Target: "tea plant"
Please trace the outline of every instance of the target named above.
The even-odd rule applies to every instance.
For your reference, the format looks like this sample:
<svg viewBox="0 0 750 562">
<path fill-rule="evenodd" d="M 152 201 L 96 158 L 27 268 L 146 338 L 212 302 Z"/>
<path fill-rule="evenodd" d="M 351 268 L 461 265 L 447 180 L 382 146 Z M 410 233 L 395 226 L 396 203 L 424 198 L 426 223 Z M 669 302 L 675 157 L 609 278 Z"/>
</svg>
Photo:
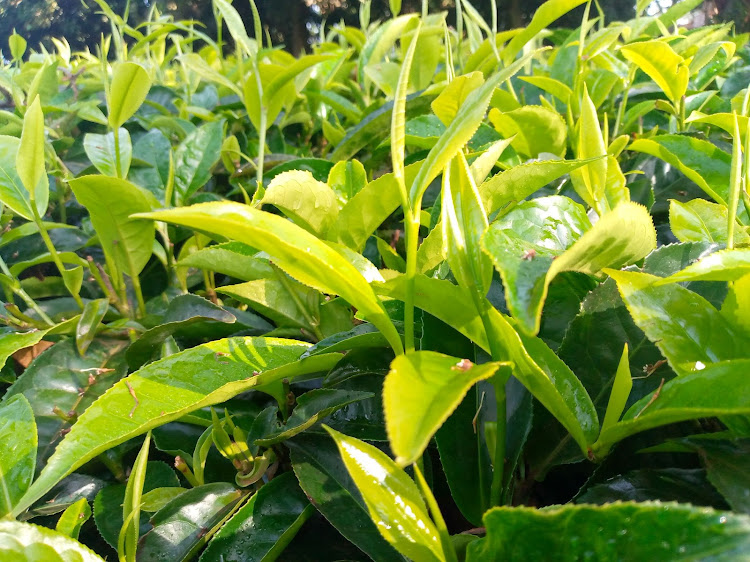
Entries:
<svg viewBox="0 0 750 562">
<path fill-rule="evenodd" d="M 228 0 L 212 0 L 219 37 L 208 37 L 194 21 L 174 21 L 155 10 L 137 27 L 97 0 L 113 31 L 94 52 L 72 52 L 63 38 L 29 56 L 24 38 L 12 35 L 0 75 L 0 200 L 4 206 L 0 282 L 4 291 L 0 471 L 0 552 L 4 559 L 187 560 L 354 559 L 440 561 L 549 558 L 552 551 L 561 559 L 744 559 L 750 557 L 750 321 L 750 49 L 728 24 L 685 30 L 676 22 L 700 1 L 686 0 L 656 18 L 644 15 L 645 1 L 629 22 L 609 22 L 586 0 L 548 0 L 525 28 L 500 32 L 465 1 L 457 2 L 457 29 L 448 28 L 445 13 L 400 14 L 400 2 L 390 2 L 391 20 L 369 22 L 369 2 L 362 5 L 360 28 L 326 25 L 312 53 L 295 59 L 269 42 L 255 7 L 251 35 Z M 547 30 L 556 19 L 583 4 L 581 28 Z"/>
</svg>

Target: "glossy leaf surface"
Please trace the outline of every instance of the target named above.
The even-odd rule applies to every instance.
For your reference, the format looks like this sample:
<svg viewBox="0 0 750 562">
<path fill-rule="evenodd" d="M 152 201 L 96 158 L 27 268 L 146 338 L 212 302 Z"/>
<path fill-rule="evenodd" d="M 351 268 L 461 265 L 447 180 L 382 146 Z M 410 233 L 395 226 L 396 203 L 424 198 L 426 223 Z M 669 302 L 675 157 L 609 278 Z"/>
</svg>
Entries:
<svg viewBox="0 0 750 562">
<path fill-rule="evenodd" d="M 33 479 L 36 460 L 37 438 L 33 411 L 27 399 L 20 394 L 0 403 L 0 446 L 4 452 L 0 457 L 0 514 L 4 516 L 11 512 L 14 506 L 28 488 Z"/>
</svg>

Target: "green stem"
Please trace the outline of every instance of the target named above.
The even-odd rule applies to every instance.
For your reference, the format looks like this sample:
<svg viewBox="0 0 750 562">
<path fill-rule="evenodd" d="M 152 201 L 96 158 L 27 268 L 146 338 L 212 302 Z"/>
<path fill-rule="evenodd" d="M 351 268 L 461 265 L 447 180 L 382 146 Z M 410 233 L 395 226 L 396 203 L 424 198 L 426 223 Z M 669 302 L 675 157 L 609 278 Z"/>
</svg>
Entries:
<svg viewBox="0 0 750 562">
<path fill-rule="evenodd" d="M 459 562 L 446 525 L 438 505 L 418 465 L 414 464 L 413 466 L 416 479 L 425 500 L 428 506 L 439 535 L 446 562 Z"/>
<path fill-rule="evenodd" d="M 53 327 L 54 323 L 50 318 L 37 304 L 20 285 L 20 282 L 18 288 L 12 291 L 21 298 L 28 307 L 35 311 L 44 322 Z M 0 256 L 0 269 L 4 274 L 10 278 L 14 277 L 7 266 L 4 260 Z"/>
<path fill-rule="evenodd" d="M 299 296 L 290 283 L 286 275 L 276 267 L 274 267 L 274 271 L 287 292 L 291 297 L 300 313 L 302 314 L 312 331 L 318 341 L 324 339 L 323 335 L 319 327 L 319 320 L 315 319 L 299 297 Z"/>
<path fill-rule="evenodd" d="M 58 254 L 47 231 L 42 219 L 36 207 L 36 203 L 33 199 L 30 206 L 33 214 L 34 221 L 37 225 L 40 234 L 58 270 L 63 277 L 64 278 L 66 271 L 67 271 Z M 82 301 L 78 293 L 72 293 L 73 298 L 81 309 L 85 308 Z"/>
<path fill-rule="evenodd" d="M 496 404 L 496 432 L 495 453 L 493 461 L 493 473 L 491 485 L 490 500 L 490 506 L 501 505 L 503 493 L 506 438 L 506 417 L 507 413 L 505 385 L 507 381 L 507 377 L 503 370 L 493 377 L 492 382 L 495 390 Z M 472 293 L 475 305 L 483 324 L 489 345 L 492 361 L 499 361 L 503 359 L 503 350 L 489 315 L 490 305 L 477 288 Z"/>
<path fill-rule="evenodd" d="M 117 178 L 122 178 L 121 169 L 120 143 L 119 140 L 119 129 L 113 129 L 114 138 L 115 160 L 115 174 Z"/>
<path fill-rule="evenodd" d="M 629 70 L 625 89 L 623 93 L 623 98 L 619 106 L 612 134 L 612 139 L 618 138 L 617 137 L 621 126 L 625 111 L 628 102 L 629 94 L 636 71 L 635 65 Z"/>
<path fill-rule="evenodd" d="M 415 347 L 414 326 L 414 308 L 416 287 L 418 239 L 420 223 L 419 222 L 419 206 L 415 206 L 414 210 L 404 209 L 406 256 L 406 261 L 404 311 L 405 341 L 405 352 L 414 351 Z"/>
<path fill-rule="evenodd" d="M 144 298 L 142 292 L 139 276 L 137 274 L 131 276 L 131 282 L 132 282 L 137 301 L 138 307 L 139 316 L 143 318 L 146 314 L 146 308 Z"/>
</svg>

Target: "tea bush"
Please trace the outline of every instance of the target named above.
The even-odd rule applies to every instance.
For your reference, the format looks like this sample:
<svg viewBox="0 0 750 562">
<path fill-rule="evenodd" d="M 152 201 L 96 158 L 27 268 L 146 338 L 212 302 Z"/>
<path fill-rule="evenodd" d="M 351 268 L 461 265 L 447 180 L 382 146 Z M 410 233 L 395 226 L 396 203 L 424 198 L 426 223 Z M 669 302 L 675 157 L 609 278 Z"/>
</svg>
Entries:
<svg viewBox="0 0 750 562">
<path fill-rule="evenodd" d="M 548 0 L 526 28 L 500 32 L 464 1 L 457 3 L 457 30 L 445 25 L 446 13 L 400 14 L 399 2 L 391 0 L 392 20 L 371 22 L 364 3 L 358 28 L 327 24 L 312 52 L 296 59 L 268 41 L 257 13 L 249 33 L 229 0 L 212 0 L 219 37 L 208 37 L 194 21 L 173 21 L 153 10 L 148 21 L 135 27 L 97 0 L 112 25 L 95 52 L 73 52 L 62 38 L 53 50 L 26 54 L 26 40 L 14 34 L 0 74 L 0 199 L 3 203 L 0 278 L 5 298 L 0 339 L 5 394 L 0 406 L 0 557 L 4 560 L 300 560 L 701 559 L 750 560 L 750 76 L 748 36 L 733 34 L 731 24 L 684 30 L 677 22 L 700 1 L 685 0 L 655 18 L 641 14 L 629 22 L 608 22 L 585 0 Z M 548 31 L 557 18 L 585 3 L 580 29 Z"/>
</svg>

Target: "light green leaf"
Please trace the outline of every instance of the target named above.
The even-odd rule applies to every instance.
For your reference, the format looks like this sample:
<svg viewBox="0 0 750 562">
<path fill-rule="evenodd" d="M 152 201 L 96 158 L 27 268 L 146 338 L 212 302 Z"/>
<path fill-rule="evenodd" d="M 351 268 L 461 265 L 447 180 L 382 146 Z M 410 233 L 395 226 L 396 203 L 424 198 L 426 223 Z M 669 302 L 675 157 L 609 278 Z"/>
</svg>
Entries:
<svg viewBox="0 0 750 562">
<path fill-rule="evenodd" d="M 124 523 L 120 531 L 118 542 L 118 556 L 129 561 L 134 561 L 139 537 L 141 505 L 141 501 L 146 473 L 151 436 L 150 430 L 146 435 L 128 478 L 124 497 L 122 514 Z"/>
<path fill-rule="evenodd" d="M 308 348 L 310 344 L 290 340 L 239 337 L 210 342 L 167 357 L 148 365 L 117 383 L 83 413 L 49 459 L 41 474 L 16 507 L 15 514 L 20 513 L 42 496 L 62 478 L 100 453 L 151 429 L 175 420 L 194 410 L 222 402 L 240 393 L 255 389 L 276 395 L 281 389 L 281 381 L 285 378 L 292 379 L 302 374 L 330 369 L 341 356 L 334 354 L 324 354 L 298 361 L 298 357 Z"/>
<path fill-rule="evenodd" d="M 88 158 L 100 173 L 107 176 L 121 178 L 126 178 L 130 168 L 132 156 L 132 146 L 129 132 L 124 128 L 118 128 L 120 160 L 117 168 L 117 159 L 113 131 L 106 134 L 87 133 L 84 137 L 83 147 Z"/>
<path fill-rule="evenodd" d="M 664 41 L 656 40 L 650 40 L 630 44 L 625 46 L 620 50 L 625 58 L 635 64 L 649 76 L 664 92 L 676 107 L 681 98 L 686 94 L 690 72 L 688 66 L 683 58 L 675 52 L 669 44 Z"/>
<path fill-rule="evenodd" d="M 69 184 L 77 199 L 89 212 L 92 223 L 98 235 L 101 245 L 110 264 L 134 277 L 138 275 L 151 257 L 155 231 L 154 224 L 144 220 L 130 219 L 131 214 L 152 210 L 150 200 L 140 188 L 125 180 L 100 176 L 85 176 L 70 181 Z"/>
<path fill-rule="evenodd" d="M 483 84 L 484 78 L 481 72 L 477 71 L 458 76 L 451 81 L 432 103 L 431 107 L 434 113 L 444 125 L 449 126 L 456 116 L 459 110 L 469 95 Z"/>
<path fill-rule="evenodd" d="M 736 281 L 750 273 L 750 249 L 736 249 L 732 250 L 721 250 L 701 259 L 682 270 L 664 279 L 658 284 L 688 281 Z"/>
<path fill-rule="evenodd" d="M 581 114 L 577 125 L 578 137 L 576 155 L 578 159 L 596 158 L 595 160 L 571 172 L 571 178 L 576 191 L 586 203 L 600 214 L 604 214 L 609 208 L 605 196 L 608 162 L 606 158 L 599 158 L 607 155 L 607 148 L 605 144 L 596 109 L 588 93 L 588 89 L 584 86 L 583 98 L 580 105 Z"/>
<path fill-rule="evenodd" d="M 108 101 L 109 111 L 108 121 L 111 128 L 117 131 L 136 111 L 146 98 L 151 86 L 151 80 L 145 69 L 139 64 L 132 62 L 121 62 L 116 68 L 110 85 Z"/>
<path fill-rule="evenodd" d="M 567 128 L 561 116 L 556 112 L 544 106 L 526 106 L 503 113 L 494 107 L 489 113 L 489 120 L 504 138 L 514 137 L 511 144 L 516 151 L 530 158 L 537 158 L 540 153 L 549 153 L 561 157 L 565 154 L 567 138 Z"/>
<path fill-rule="evenodd" d="M 542 224 L 536 228 L 528 220 L 539 206 L 554 198 L 543 198 L 525 203 L 492 225 L 483 238 L 483 246 L 492 259 L 503 279 L 508 307 L 522 330 L 528 334 L 537 334 L 540 325 L 542 310 L 550 283 L 561 272 L 571 270 L 594 275 L 606 267 L 619 268 L 643 258 L 656 247 L 656 233 L 650 216 L 645 207 L 635 203 L 622 203 L 611 212 L 601 217 L 593 227 L 587 228 L 588 221 L 582 208 L 578 209 L 576 221 L 572 221 L 564 215 L 557 215 L 564 205 L 548 205 L 547 216 L 541 215 Z M 556 237 L 565 234 L 561 239 Z"/>
<path fill-rule="evenodd" d="M 109 303 L 108 299 L 96 299 L 87 302 L 79 319 L 76 328 L 76 346 L 79 353 L 83 356 L 96 335 L 99 326 L 109 308 Z"/>
<path fill-rule="evenodd" d="M 554 552 L 557 557 L 568 560 L 578 560 L 590 557 L 599 560 L 741 560 L 750 548 L 750 517 L 712 509 L 672 503 L 645 502 L 641 503 L 619 503 L 601 506 L 581 505 L 554 506 L 543 509 L 524 507 L 509 507 L 495 508 L 484 515 L 487 537 L 469 544 L 467 562 L 485 562 L 514 559 L 523 560 L 545 560 Z"/>
<path fill-rule="evenodd" d="M 604 419 L 602 423 L 602 432 L 617 423 L 624 410 L 633 385 L 630 369 L 627 343 L 625 343 L 622 356 L 618 365 Z"/>
<path fill-rule="evenodd" d="M 228 89 L 232 91 L 239 96 L 242 97 L 242 91 L 237 85 L 211 66 L 197 53 L 186 53 L 175 58 L 187 68 L 194 72 L 207 82 L 212 82 Z"/>
<path fill-rule="evenodd" d="M 295 170 L 280 173 L 272 179 L 260 203 L 274 205 L 299 226 L 319 237 L 324 237 L 328 230 L 335 221 L 340 209 L 340 204 L 335 192 L 325 183 L 317 181 L 309 171 Z"/>
<path fill-rule="evenodd" d="M 392 362 L 390 372 L 386 377 L 383 389 L 383 403 L 389 440 L 398 465 L 403 468 L 420 458 L 432 437 L 459 404 L 469 389 L 477 382 L 491 377 L 502 364 L 496 363 L 474 364 L 469 361 L 430 351 L 418 351 L 399 356 Z"/>
<path fill-rule="evenodd" d="M 586 161 L 568 160 L 548 160 L 531 162 L 516 166 L 506 171 L 499 173 L 488 179 L 478 187 L 486 211 L 490 216 L 508 203 L 521 201 L 551 182 L 564 175 L 586 164 Z"/>
<path fill-rule="evenodd" d="M 569 103 L 573 93 L 570 87 L 556 79 L 545 76 L 523 76 L 518 78 L 529 83 L 549 93 L 567 105 Z"/>
<path fill-rule="evenodd" d="M 662 135 L 648 139 L 638 139 L 629 145 L 629 150 L 646 153 L 659 158 L 678 169 L 689 179 L 694 182 L 718 203 L 726 206 L 729 196 L 729 185 L 731 162 L 731 156 L 707 141 L 696 138 L 678 135 Z"/>
<path fill-rule="evenodd" d="M 357 308 L 361 315 L 378 327 L 394 349 L 401 351 L 402 345 L 400 337 L 382 305 L 373 292 L 366 279 L 338 252 L 311 234 L 283 218 L 244 205 L 223 202 L 202 204 L 180 209 L 144 214 L 140 217 L 170 222 L 240 240 L 269 254 L 277 265 L 295 279 L 324 293 L 337 294 Z"/>
<path fill-rule="evenodd" d="M 343 206 L 367 185 L 367 174 L 363 165 L 357 159 L 337 162 L 330 170 L 327 181 L 328 186 L 335 192 L 339 201 Z"/>
<path fill-rule="evenodd" d="M 37 442 L 37 432 L 33 412 L 27 399 L 22 395 L 16 395 L 0 404 L 0 450 L 4 451 L 0 457 L 0 516 L 5 516 L 10 513 L 29 487 L 33 479 L 36 464 Z"/>
<path fill-rule="evenodd" d="M 606 270 L 607 274 L 613 277 L 634 321 L 657 346 L 676 373 L 685 375 L 693 373 L 712 363 L 733 359 L 750 357 L 750 349 L 743 334 L 731 324 L 704 298 L 682 286 L 675 284 L 661 285 L 662 278 L 637 272 Z"/>
<path fill-rule="evenodd" d="M 20 144 L 16 159 L 16 166 L 17 172 L 32 201 L 48 198 L 48 194 L 41 193 L 37 194 L 37 188 L 49 188 L 46 182 L 40 185 L 40 181 L 45 174 L 45 167 L 44 148 L 45 144 L 44 119 L 38 95 L 26 110 Z"/>
<path fill-rule="evenodd" d="M 413 560 L 426 561 L 445 561 L 446 559 L 437 530 L 430 518 L 417 486 L 392 460 L 375 447 L 326 427 L 327 430 L 336 442 L 349 474 L 356 484 L 379 531 L 388 542 L 402 554 Z"/>
<path fill-rule="evenodd" d="M 447 166 L 443 173 L 443 182 L 441 212 L 442 216 L 443 252 L 459 285 L 466 288 L 478 291 L 482 296 L 486 295 L 492 279 L 492 264 L 483 251 L 479 239 L 488 226 L 487 217 L 481 202 L 479 194 L 465 158 L 460 152 Z"/>
<path fill-rule="evenodd" d="M 447 164 L 456 154 L 473 136 L 483 119 L 495 88 L 504 81 L 509 79 L 517 73 L 529 59 L 536 55 L 539 51 L 526 54 L 520 59 L 501 71 L 487 79 L 483 85 L 468 96 L 446 131 L 430 151 L 425 159 L 409 189 L 409 199 L 413 208 L 419 202 L 430 183 L 440 174 Z"/>
<path fill-rule="evenodd" d="M 17 351 L 34 345 L 40 341 L 46 334 L 48 330 L 32 330 L 25 332 L 10 332 L 0 335 L 0 368 L 4 367 L 8 358 Z"/>
<path fill-rule="evenodd" d="M 251 57 L 255 56 L 258 48 L 256 40 L 250 38 L 247 34 L 244 23 L 241 17 L 234 7 L 226 0 L 213 0 L 214 4 L 219 11 L 230 32 L 235 44 L 243 48 L 246 54 Z"/>
<path fill-rule="evenodd" d="M 38 562 L 42 559 L 46 562 L 68 562 L 72 561 L 89 562 L 103 562 L 102 558 L 77 541 L 67 536 L 47 528 L 28 523 L 13 521 L 0 521 L 0 558 L 17 562 Z"/>
<path fill-rule="evenodd" d="M 513 37 L 506 47 L 502 52 L 502 58 L 503 62 L 506 66 L 511 63 L 526 44 L 535 37 L 545 28 L 550 24 L 571 10 L 585 2 L 585 0 L 549 0 L 545 2 L 536 10 L 532 19 L 528 26 L 519 33 Z"/>
<path fill-rule="evenodd" d="M 750 360 L 746 359 L 738 359 L 709 364 L 694 375 L 675 378 L 651 395 L 645 397 L 634 404 L 625 414 L 620 422 L 603 431 L 593 449 L 597 457 L 603 457 L 614 444 L 629 436 L 655 427 L 687 420 L 720 416 L 750 415 L 750 380 L 747 376 Z"/>
<path fill-rule="evenodd" d="M 77 540 L 82 526 L 91 516 L 92 512 L 87 499 L 83 497 L 67 507 L 57 522 L 55 530 L 59 533 L 63 534 Z"/>
<path fill-rule="evenodd" d="M 726 206 L 701 199 L 693 199 L 686 203 L 682 203 L 676 200 L 670 200 L 669 216 L 670 228 L 677 239 L 682 242 L 712 242 L 726 244 L 727 240 L 727 229 L 728 211 Z M 747 227 L 737 226 L 734 233 L 734 245 L 745 245 L 750 244 L 750 234 Z"/>
<path fill-rule="evenodd" d="M 17 172 L 17 159 L 21 142 L 18 138 L 0 135 L 0 201 L 16 214 L 30 221 L 34 220 L 30 199 L 30 193 L 24 186 Z M 36 196 L 36 212 L 41 216 L 45 214 L 47 209 L 49 188 L 47 174 L 42 174 L 39 185 L 34 189 Z"/>
<path fill-rule="evenodd" d="M 488 313 L 502 351 L 500 359 L 513 363 L 513 375 L 565 426 L 585 455 L 589 445 L 595 441 L 599 431 L 599 422 L 594 406 L 580 381 L 546 344 L 537 338 L 524 336 L 517 331 L 500 312 L 493 308 Z M 417 275 L 415 282 L 415 306 L 435 316 L 460 332 L 487 351 L 489 346 L 482 322 L 476 313 L 474 303 L 468 291 L 452 283 Z M 405 298 L 405 276 L 396 276 L 385 283 L 374 285 L 380 294 L 401 300 Z"/>
</svg>

